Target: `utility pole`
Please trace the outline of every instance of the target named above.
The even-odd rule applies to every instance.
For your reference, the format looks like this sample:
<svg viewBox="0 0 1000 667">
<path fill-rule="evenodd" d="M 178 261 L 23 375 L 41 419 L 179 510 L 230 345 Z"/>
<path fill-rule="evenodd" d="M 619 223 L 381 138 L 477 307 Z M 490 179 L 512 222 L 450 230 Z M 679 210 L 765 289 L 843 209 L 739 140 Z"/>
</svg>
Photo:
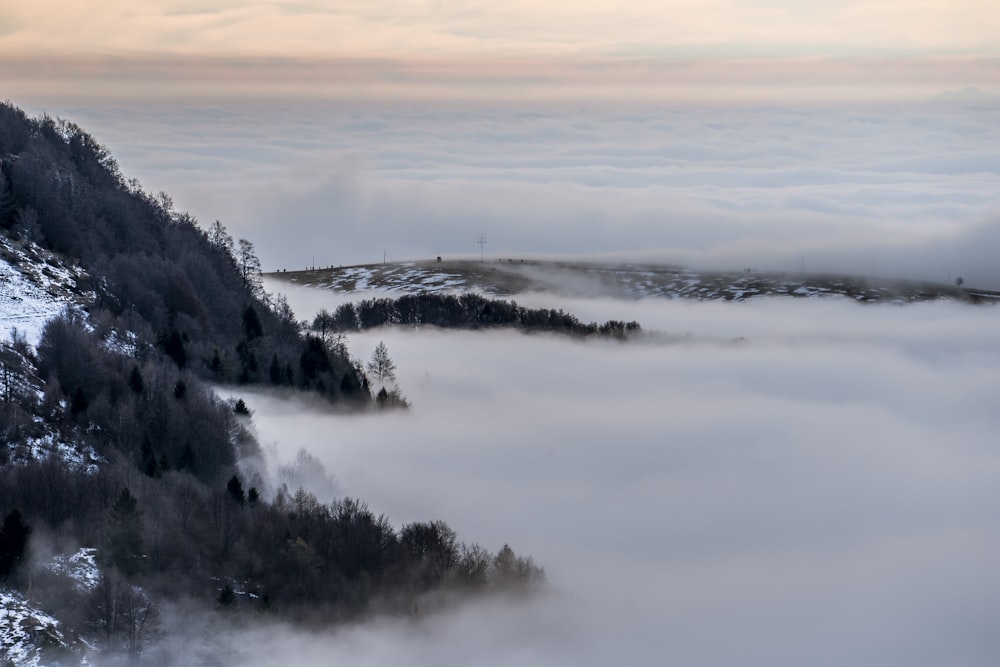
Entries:
<svg viewBox="0 0 1000 667">
<path fill-rule="evenodd" d="M 484 261 L 484 245 L 488 242 L 485 233 L 479 236 L 477 243 L 481 246 L 481 262 Z"/>
</svg>

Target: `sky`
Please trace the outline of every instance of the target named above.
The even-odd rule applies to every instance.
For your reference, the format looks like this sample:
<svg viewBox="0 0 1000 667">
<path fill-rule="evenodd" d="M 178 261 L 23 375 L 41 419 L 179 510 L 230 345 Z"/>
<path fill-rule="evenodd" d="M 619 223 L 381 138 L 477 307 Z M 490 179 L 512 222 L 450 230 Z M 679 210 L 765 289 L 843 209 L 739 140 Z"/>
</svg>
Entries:
<svg viewBox="0 0 1000 667">
<path fill-rule="evenodd" d="M 513 2 L 402 0 L 363 2 L 316 0 L 249 2 L 242 0 L 150 0 L 139 3 L 115 0 L 97 5 L 81 1 L 41 0 L 30 3 L 6 3 L 0 10 L 0 86 L 23 94 L 67 98 L 214 96 L 350 96 L 355 98 L 462 99 L 586 99 L 604 95 L 628 97 L 769 97 L 794 88 L 796 95 L 841 96 L 847 91 L 866 96 L 907 96 L 948 85 L 996 87 L 998 79 L 1000 16 L 991 0 L 899 0 L 892 2 L 813 0 L 710 0 L 703 2 L 643 0 L 627 4 L 600 1 L 535 3 Z"/>
<path fill-rule="evenodd" d="M 325 493 L 359 497 L 396 524 L 442 518 L 465 540 L 495 549 L 506 542 L 547 568 L 550 592 L 522 605 L 486 604 L 420 619 L 387 619 L 330 633 L 275 632 L 243 638 L 247 664 L 273 664 L 281 657 L 303 664 L 390 664 L 779 666 L 845 664 L 918 667 L 946 664 L 990 665 L 1000 649 L 993 621 L 1000 610 L 1000 576 L 997 572 L 1000 462 L 995 444 L 1000 423 L 991 403 L 1000 388 L 999 326 L 994 310 L 951 303 L 863 307 L 844 299 L 766 299 L 737 304 L 559 298 L 527 294 L 521 301 L 559 307 L 587 319 L 633 319 L 681 338 L 670 344 L 588 342 L 513 333 L 382 330 L 349 336 L 351 353 L 366 359 L 381 340 L 398 366 L 398 384 L 414 406 L 405 414 L 354 417 L 319 413 L 312 404 L 244 391 L 272 470 L 306 448 L 335 480 Z M 323 300 L 321 291 L 298 288 L 288 296 L 303 317 Z M 344 297 L 328 294 L 327 308 Z"/>
</svg>

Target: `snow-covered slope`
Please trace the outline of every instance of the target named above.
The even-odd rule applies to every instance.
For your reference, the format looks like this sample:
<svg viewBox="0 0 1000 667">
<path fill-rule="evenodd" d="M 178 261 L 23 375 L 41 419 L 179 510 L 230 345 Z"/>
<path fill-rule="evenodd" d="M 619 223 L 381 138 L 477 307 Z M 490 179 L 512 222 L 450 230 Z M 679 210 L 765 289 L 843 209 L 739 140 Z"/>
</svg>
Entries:
<svg viewBox="0 0 1000 667">
<path fill-rule="evenodd" d="M 78 286 L 87 276 L 82 269 L 66 265 L 50 253 L 33 244 L 17 244 L 0 235 L 0 339 L 9 339 L 13 327 L 32 344 L 36 346 L 45 322 L 71 304 L 79 304 L 92 298 L 92 294 L 86 292 Z"/>
<path fill-rule="evenodd" d="M 374 290 L 404 293 L 472 291 L 490 296 L 509 296 L 527 292 L 550 292 L 573 296 L 608 296 L 622 298 L 668 298 L 737 301 L 763 296 L 811 297 L 838 296 L 862 302 L 891 302 L 900 303 L 950 298 L 966 301 L 997 302 L 999 293 L 947 286 L 895 281 L 880 281 L 842 276 L 765 274 L 753 271 L 731 272 L 696 271 L 663 265 L 611 264 L 522 260 L 483 261 L 405 262 L 268 274 L 270 278 L 342 292 Z"/>
<path fill-rule="evenodd" d="M 89 665 L 87 655 L 91 649 L 86 641 L 66 636 L 58 619 L 34 606 L 31 600 L 16 591 L 0 588 L 0 664 L 21 667 L 41 667 L 49 665 Z M 100 582 L 100 571 L 96 564 L 97 549 L 92 548 L 81 548 L 74 553 L 57 555 L 47 562 L 40 564 L 40 569 L 68 578 L 76 588 L 82 592 L 92 591 Z"/>
<path fill-rule="evenodd" d="M 20 594 L 12 591 L 0 589 L 0 664 L 22 667 L 40 667 L 54 663 L 46 658 L 46 653 L 52 651 L 62 653 L 68 650 L 69 646 L 60 628 L 58 620 L 34 607 Z M 62 664 L 86 664 L 78 659 L 72 662 L 60 661 Z"/>
<path fill-rule="evenodd" d="M 80 306 L 93 298 L 93 294 L 79 287 L 88 277 L 80 267 L 69 266 L 55 256 L 36 245 L 15 243 L 0 235 L 0 341 L 12 341 L 14 332 L 32 346 L 36 346 L 47 321 L 68 307 Z M 5 456 L 11 463 L 52 458 L 61 459 L 75 469 L 88 474 L 95 472 L 100 459 L 90 446 L 85 448 L 67 438 L 36 414 L 30 423 L 22 426 L 14 440 L 3 439 L 0 446 L 6 448 Z M 5 360 L 5 388 L 15 394 L 42 396 L 45 387 L 36 374 L 31 360 L 22 347 L 11 346 L 4 351 L 10 356 Z"/>
<path fill-rule="evenodd" d="M 44 567 L 51 572 L 66 576 L 73 580 L 75 587 L 82 591 L 90 591 L 98 586 L 100 579 L 100 571 L 96 563 L 97 549 L 86 547 L 68 555 L 62 554 L 53 557 Z"/>
</svg>

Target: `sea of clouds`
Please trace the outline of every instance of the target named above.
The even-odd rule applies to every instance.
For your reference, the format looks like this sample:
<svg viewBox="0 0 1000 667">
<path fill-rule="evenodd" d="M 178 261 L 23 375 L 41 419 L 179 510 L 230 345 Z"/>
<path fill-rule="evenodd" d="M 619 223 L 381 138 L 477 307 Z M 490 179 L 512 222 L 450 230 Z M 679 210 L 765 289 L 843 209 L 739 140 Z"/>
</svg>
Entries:
<svg viewBox="0 0 1000 667">
<path fill-rule="evenodd" d="M 666 261 L 706 267 L 833 271 L 949 282 L 962 275 L 970 286 L 1000 288 L 1000 274 L 993 250 L 1000 241 L 1000 134 L 993 97 L 967 102 L 854 106 L 651 105 L 625 110 L 609 104 L 520 106 L 388 104 L 298 101 L 148 104 L 53 105 L 31 108 L 76 120 L 112 149 L 127 176 L 137 176 L 149 190 L 164 190 L 206 225 L 218 218 L 236 235 L 254 241 L 267 271 L 420 257 L 479 255 L 478 237 L 486 234 L 488 257 L 582 256 Z"/>
<path fill-rule="evenodd" d="M 939 303 L 899 306 L 863 306 L 844 299 L 757 299 L 743 304 L 571 299 L 529 294 L 521 301 L 566 308 L 585 319 L 628 318 L 677 336 L 676 342 L 580 342 L 545 335 L 388 329 L 350 336 L 351 351 L 365 359 L 382 339 L 399 366 L 398 383 L 414 405 L 407 413 L 362 416 L 330 415 L 299 399 L 244 393 L 271 466 L 292 462 L 304 446 L 336 480 L 335 494 L 360 497 L 395 523 L 443 518 L 464 538 L 495 549 L 506 542 L 547 568 L 551 591 L 530 602 L 475 604 L 424 619 L 382 620 L 315 635 L 287 629 L 238 640 L 249 664 L 270 664 L 289 655 L 300 663 L 544 665 L 892 665 L 991 664 L 1000 648 L 992 620 L 1000 611 L 1000 533 L 1000 457 L 995 399 L 1000 393 L 1000 322 L 995 308 Z M 300 289 L 289 294 L 303 317 L 324 292 Z"/>
<path fill-rule="evenodd" d="M 309 481 L 324 500 L 355 495 L 396 523 L 443 518 L 466 540 L 531 554 L 548 572 L 552 590 L 529 603 L 491 602 L 414 620 L 380 620 L 315 635 L 285 628 L 237 636 L 241 664 L 664 665 L 992 665 L 1000 651 L 994 620 L 1000 613 L 1000 460 L 996 398 L 1000 393 L 999 311 L 951 303 L 872 307 L 841 300 L 755 299 L 743 304 L 560 298 L 525 294 L 523 305 L 566 308 L 584 320 L 633 319 L 671 336 L 626 344 L 516 334 L 387 330 L 351 335 L 349 345 L 364 360 L 382 339 L 399 367 L 399 385 L 414 407 L 406 413 L 358 416 L 330 414 L 301 399 L 246 393 L 274 483 L 280 467 L 316 472 Z M 542 107 L 532 110 L 478 106 L 312 104 L 116 105 L 35 108 L 73 119 L 110 147 L 127 175 L 173 195 L 178 208 L 254 241 L 267 270 L 478 253 L 477 237 L 488 234 L 488 257 L 562 256 L 669 261 L 708 267 L 833 271 L 949 282 L 961 274 L 970 286 L 1000 288 L 1000 127 L 991 104 L 859 107 Z M 293 290 L 288 294 L 300 319 L 345 299 L 330 292 Z"/>
</svg>

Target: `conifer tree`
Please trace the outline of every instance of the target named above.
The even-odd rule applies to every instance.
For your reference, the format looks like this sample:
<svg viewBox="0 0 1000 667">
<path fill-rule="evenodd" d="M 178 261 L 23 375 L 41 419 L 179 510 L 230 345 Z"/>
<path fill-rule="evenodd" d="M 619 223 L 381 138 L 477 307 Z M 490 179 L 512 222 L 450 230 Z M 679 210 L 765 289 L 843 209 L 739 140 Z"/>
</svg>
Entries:
<svg viewBox="0 0 1000 667">
<path fill-rule="evenodd" d="M 240 504 L 244 503 L 246 499 L 241 481 L 237 475 L 233 475 L 227 483 L 227 491 L 234 500 Z"/>
<path fill-rule="evenodd" d="M 0 581 L 5 581 L 9 579 L 26 559 L 27 545 L 31 533 L 31 529 L 24 520 L 19 510 L 15 508 L 5 517 L 0 531 Z"/>
<path fill-rule="evenodd" d="M 138 571 L 142 556 L 143 544 L 143 516 L 137 500 L 127 487 L 123 487 L 116 502 L 111 507 L 108 518 L 109 538 L 109 558 L 112 564 L 116 566 L 126 575 L 131 575 Z"/>
</svg>

